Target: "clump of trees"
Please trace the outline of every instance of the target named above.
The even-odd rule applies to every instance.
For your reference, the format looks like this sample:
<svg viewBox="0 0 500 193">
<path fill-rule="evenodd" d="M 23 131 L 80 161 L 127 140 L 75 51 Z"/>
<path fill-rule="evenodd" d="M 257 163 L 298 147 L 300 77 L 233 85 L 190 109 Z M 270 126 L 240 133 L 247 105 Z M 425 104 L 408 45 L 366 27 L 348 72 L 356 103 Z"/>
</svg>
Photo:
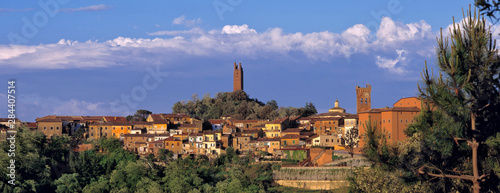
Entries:
<svg viewBox="0 0 500 193">
<path fill-rule="evenodd" d="M 150 113 L 151 115 L 152 113 L 152 112 L 147 110 L 141 109 L 137 110 L 134 114 L 135 115 L 129 115 L 125 118 L 129 121 L 146 121 L 146 120 Z"/>
<path fill-rule="evenodd" d="M 221 116 L 230 115 L 235 119 L 261 119 L 265 120 L 267 119 L 272 120 L 279 118 L 290 116 L 300 116 L 304 117 L 316 114 L 317 110 L 313 104 L 309 102 L 303 107 L 298 108 L 292 107 L 279 107 L 275 100 L 271 100 L 264 104 L 264 103 L 256 99 L 250 98 L 243 90 L 237 90 L 239 91 L 231 92 L 217 93 L 213 99 L 209 94 L 205 94 L 202 99 L 199 99 L 197 94 L 193 95 L 191 100 L 185 101 L 180 101 L 174 104 L 172 109 L 173 113 L 184 113 L 196 118 L 203 119 L 201 120 L 217 119 L 221 117 Z"/>
</svg>

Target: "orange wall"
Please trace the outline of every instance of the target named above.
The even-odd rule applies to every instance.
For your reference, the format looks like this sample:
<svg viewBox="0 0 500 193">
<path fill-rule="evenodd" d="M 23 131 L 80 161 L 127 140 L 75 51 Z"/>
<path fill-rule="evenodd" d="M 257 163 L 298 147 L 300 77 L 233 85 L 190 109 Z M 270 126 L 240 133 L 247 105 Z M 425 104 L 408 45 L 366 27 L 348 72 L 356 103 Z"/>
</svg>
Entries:
<svg viewBox="0 0 500 193">
<path fill-rule="evenodd" d="M 115 125 L 111 126 L 112 128 L 112 135 L 114 138 L 118 138 L 122 135 L 130 133 L 131 125 Z"/>
<path fill-rule="evenodd" d="M 404 132 L 404 131 L 410 124 L 414 122 L 415 116 L 417 116 L 419 112 L 415 111 L 382 111 L 384 112 L 363 113 L 359 114 L 359 118 L 360 128 L 359 132 L 360 136 L 360 147 L 363 147 L 366 142 L 364 134 L 366 134 L 365 122 L 367 122 L 369 116 L 371 116 L 372 124 L 377 126 L 377 132 L 386 132 L 386 138 L 389 143 L 394 143 L 405 140 L 407 137 Z"/>
<path fill-rule="evenodd" d="M 382 126 L 381 124 L 382 131 L 388 132 L 387 135 L 387 141 L 391 143 L 395 143 L 396 142 L 405 140 L 407 137 L 404 132 L 404 131 L 410 124 L 414 122 L 415 116 L 417 116 L 419 112 L 410 112 L 402 111 L 404 112 L 392 111 L 381 112 L 382 116 Z"/>
<path fill-rule="evenodd" d="M 375 127 L 380 128 L 381 114 L 380 112 L 376 113 L 360 113 L 359 116 L 359 134 L 360 138 L 359 147 L 363 147 L 366 142 L 365 143 L 365 138 L 366 130 L 365 125 L 368 121 L 370 116 L 371 118 L 372 126 L 377 126 Z"/>
</svg>

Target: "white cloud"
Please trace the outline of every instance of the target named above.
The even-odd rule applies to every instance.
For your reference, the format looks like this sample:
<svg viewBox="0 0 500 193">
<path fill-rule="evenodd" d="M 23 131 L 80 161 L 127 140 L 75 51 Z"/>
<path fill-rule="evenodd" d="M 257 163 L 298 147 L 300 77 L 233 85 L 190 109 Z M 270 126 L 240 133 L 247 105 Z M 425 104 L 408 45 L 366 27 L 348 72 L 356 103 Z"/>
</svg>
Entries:
<svg viewBox="0 0 500 193">
<path fill-rule="evenodd" d="M 404 67 L 407 63 L 407 59 L 405 56 L 408 52 L 404 50 L 396 50 L 397 55 L 398 54 L 397 58 L 393 59 L 390 59 L 379 56 L 376 56 L 377 59 L 376 64 L 379 67 L 384 69 L 388 69 L 391 73 L 402 75 L 406 73 L 407 73 L 407 71 Z"/>
<path fill-rule="evenodd" d="M 408 41 L 427 38 L 434 38 L 435 36 L 431 30 L 431 26 L 422 20 L 418 23 L 413 23 L 405 24 L 398 22 L 393 21 L 390 17 L 384 17 L 381 21 L 380 27 L 376 34 L 377 40 L 380 44 L 386 44 L 391 43 L 397 41 Z"/>
<path fill-rule="evenodd" d="M 221 34 L 245 34 L 252 33 L 256 34 L 257 33 L 254 29 L 250 29 L 248 25 L 246 24 L 244 24 L 240 26 L 236 25 L 228 25 L 224 26 L 221 32 Z"/>
<path fill-rule="evenodd" d="M 188 19 L 187 20 L 183 14 L 182 16 L 175 18 L 172 23 L 174 25 L 183 25 L 188 27 L 198 24 L 202 23 L 202 20 L 200 18 L 196 19 L 191 19 L 193 20 Z"/>
<path fill-rule="evenodd" d="M 443 38 L 448 37 L 450 36 L 450 32 L 455 28 L 459 29 L 463 32 L 461 33 L 465 33 L 465 31 L 463 29 L 464 24 L 467 24 L 468 20 L 465 18 L 464 18 L 458 22 L 454 23 L 456 24 L 451 24 L 446 27 L 447 28 L 442 29 L 443 31 Z M 493 39 L 500 39 L 500 25 L 492 25 L 492 23 L 487 20 L 486 21 L 486 26 L 490 26 L 490 31 L 492 35 Z M 438 31 L 438 36 L 440 35 Z"/>
<path fill-rule="evenodd" d="M 406 50 L 405 56 L 417 55 L 421 57 L 434 51 L 430 45 L 434 45 L 435 41 L 429 25 L 423 21 L 416 23 L 404 24 L 393 21 L 389 18 L 384 18 L 381 24 L 380 30 L 375 33 L 370 31 L 366 26 L 359 24 L 353 26 L 340 33 L 333 33 L 328 31 L 305 33 L 286 33 L 280 28 L 271 28 L 263 32 L 259 32 L 245 24 L 241 25 L 226 25 L 221 29 L 208 31 L 197 27 L 182 31 L 160 31 L 148 33 L 149 35 L 158 36 L 166 35 L 175 37 L 138 38 L 120 37 L 102 42 L 93 41 L 81 42 L 62 39 L 56 44 L 24 45 L 0 45 L 0 66 L 15 66 L 21 69 L 56 69 L 105 67 L 161 63 L 178 58 L 195 57 L 227 58 L 244 57 L 255 59 L 286 59 L 310 61 L 329 61 L 338 57 L 348 58 L 355 54 L 362 54 L 370 56 L 376 55 L 381 56 L 380 60 L 372 63 L 381 62 L 389 55 L 393 55 L 394 50 Z M 397 71 L 397 67 L 391 70 Z"/>
<path fill-rule="evenodd" d="M 82 11 L 98 11 L 110 9 L 113 7 L 111 6 L 106 5 L 102 4 L 98 4 L 100 5 L 93 5 L 85 7 L 73 8 L 64 8 L 59 10 L 59 11 L 64 12 L 69 12 L 67 13 Z"/>
</svg>

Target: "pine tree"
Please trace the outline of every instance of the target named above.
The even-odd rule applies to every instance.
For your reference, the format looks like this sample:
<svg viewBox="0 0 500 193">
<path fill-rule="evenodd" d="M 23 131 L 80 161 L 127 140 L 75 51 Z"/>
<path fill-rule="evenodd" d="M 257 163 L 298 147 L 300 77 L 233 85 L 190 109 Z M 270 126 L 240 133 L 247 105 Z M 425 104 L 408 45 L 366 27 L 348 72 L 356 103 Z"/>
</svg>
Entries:
<svg viewBox="0 0 500 193">
<path fill-rule="evenodd" d="M 421 158 L 417 171 L 432 180 L 440 182 L 444 188 L 449 188 L 445 192 L 454 190 L 465 191 L 472 185 L 472 192 L 487 191 L 499 192 L 500 162 L 499 152 L 500 142 L 500 97 L 499 92 L 500 86 L 499 75 L 500 65 L 495 42 L 484 18 L 469 9 L 460 23 L 454 23 L 450 33 L 450 37 L 443 37 L 443 31 L 438 39 L 437 56 L 437 62 L 440 70 L 438 78 L 428 73 L 427 64 L 422 76 L 426 87 L 419 87 L 421 97 L 433 104 L 427 105 L 419 117 L 418 122 L 408 129 L 407 134 L 420 137 L 424 145 Z"/>
</svg>

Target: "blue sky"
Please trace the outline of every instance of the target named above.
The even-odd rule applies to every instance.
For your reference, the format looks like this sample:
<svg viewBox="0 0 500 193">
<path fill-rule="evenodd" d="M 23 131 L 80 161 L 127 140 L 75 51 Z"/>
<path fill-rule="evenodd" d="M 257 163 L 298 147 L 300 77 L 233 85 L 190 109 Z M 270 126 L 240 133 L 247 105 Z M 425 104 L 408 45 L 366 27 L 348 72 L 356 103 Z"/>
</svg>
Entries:
<svg viewBox="0 0 500 193">
<path fill-rule="evenodd" d="M 190 99 L 195 92 L 200 98 L 205 94 L 232 91 L 233 62 L 241 62 L 244 70 L 245 91 L 252 97 L 264 101 L 275 99 L 280 106 L 304 106 L 306 102 L 313 102 L 321 113 L 332 107 L 336 98 L 349 113 L 355 113 L 355 86 L 372 85 L 372 108 L 390 106 L 400 98 L 416 95 L 421 71 L 426 60 L 430 67 L 434 67 L 436 38 L 440 28 L 447 28 L 452 22 L 452 15 L 459 21 L 462 17 L 462 7 L 467 8 L 472 1 L 421 1 L 399 0 L 377 1 L 261 1 L 236 0 L 194 1 L 123 1 L 42 0 L 38 1 L 3 1 L 0 5 L 0 53 L 0 81 L 17 80 L 17 116 L 24 121 L 33 121 L 37 117 L 53 114 L 62 115 L 128 115 L 139 109 L 147 109 L 157 113 L 169 113 L 174 102 Z M 0 97 L 5 102 L 6 90 Z M 7 116 L 6 109 L 0 116 Z M 6 102 L 0 106 L 7 109 Z"/>
</svg>

